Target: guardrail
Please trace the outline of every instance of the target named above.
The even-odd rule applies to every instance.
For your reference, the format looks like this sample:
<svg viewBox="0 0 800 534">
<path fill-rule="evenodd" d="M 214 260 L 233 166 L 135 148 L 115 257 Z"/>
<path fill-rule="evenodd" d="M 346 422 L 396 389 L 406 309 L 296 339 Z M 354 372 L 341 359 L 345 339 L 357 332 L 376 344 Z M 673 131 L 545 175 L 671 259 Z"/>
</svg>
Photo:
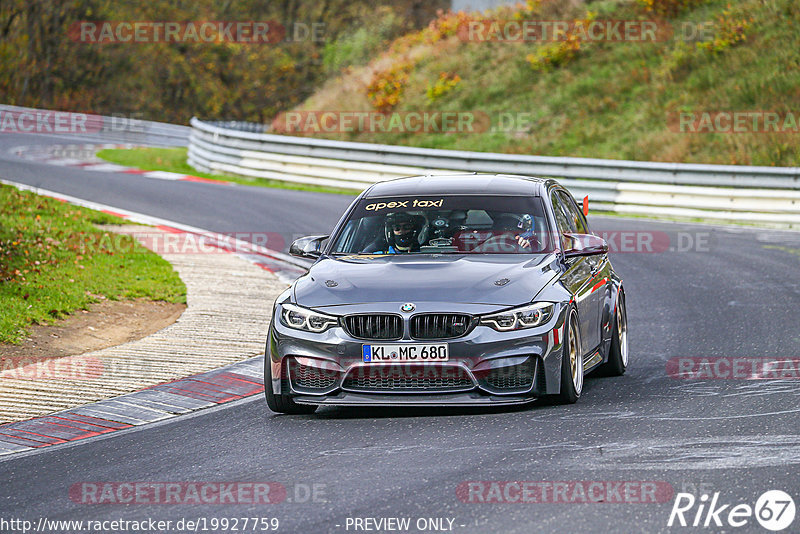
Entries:
<svg viewBox="0 0 800 534">
<path fill-rule="evenodd" d="M 112 142 L 169 146 L 187 146 L 191 129 L 185 126 L 142 120 L 129 115 L 121 115 L 116 117 L 38 109 L 0 104 L 0 113 L 12 115 L 9 122 L 4 116 L 0 124 L 1 132 L 46 134 L 51 133 L 61 136 L 72 136 L 84 142 L 89 141 Z M 77 119 L 74 123 L 71 116 L 75 116 Z"/>
<path fill-rule="evenodd" d="M 800 168 L 667 163 L 500 154 L 346 142 L 262 133 L 263 126 L 250 123 L 211 123 L 192 118 L 188 162 L 200 171 L 280 180 L 361 190 L 376 182 L 404 176 L 430 173 L 439 174 L 469 171 L 555 177 L 578 197 L 590 196 L 591 209 L 621 213 L 734 221 L 800 228 Z"/>
</svg>

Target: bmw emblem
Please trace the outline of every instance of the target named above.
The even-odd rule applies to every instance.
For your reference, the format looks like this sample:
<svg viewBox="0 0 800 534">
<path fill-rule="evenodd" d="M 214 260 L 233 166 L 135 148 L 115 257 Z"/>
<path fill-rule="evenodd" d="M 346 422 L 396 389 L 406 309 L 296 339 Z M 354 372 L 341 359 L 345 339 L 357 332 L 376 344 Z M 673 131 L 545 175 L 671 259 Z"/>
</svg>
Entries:
<svg viewBox="0 0 800 534">
<path fill-rule="evenodd" d="M 401 306 L 401 311 L 406 312 L 410 312 L 414 311 L 416 307 L 415 304 L 411 303 L 406 303 Z"/>
</svg>

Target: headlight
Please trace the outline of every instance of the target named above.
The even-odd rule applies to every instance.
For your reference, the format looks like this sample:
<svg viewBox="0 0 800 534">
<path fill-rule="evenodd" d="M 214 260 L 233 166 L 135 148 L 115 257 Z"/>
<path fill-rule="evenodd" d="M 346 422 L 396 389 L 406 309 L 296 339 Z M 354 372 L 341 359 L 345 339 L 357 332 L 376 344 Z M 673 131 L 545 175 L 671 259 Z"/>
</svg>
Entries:
<svg viewBox="0 0 800 534">
<path fill-rule="evenodd" d="M 508 331 L 517 330 L 535 327 L 545 323 L 551 318 L 554 310 L 554 303 L 543 302 L 529 305 L 482 317 L 479 324 L 488 326 L 498 331 Z"/>
<path fill-rule="evenodd" d="M 282 304 L 281 323 L 288 327 L 300 330 L 319 333 L 338 325 L 338 318 L 320 313 L 291 304 Z"/>
</svg>

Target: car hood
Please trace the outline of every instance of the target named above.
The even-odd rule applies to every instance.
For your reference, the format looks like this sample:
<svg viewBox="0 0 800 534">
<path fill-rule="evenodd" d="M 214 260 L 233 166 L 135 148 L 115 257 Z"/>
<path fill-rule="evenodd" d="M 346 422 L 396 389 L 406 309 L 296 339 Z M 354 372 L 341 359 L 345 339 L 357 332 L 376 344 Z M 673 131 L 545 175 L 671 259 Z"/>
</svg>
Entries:
<svg viewBox="0 0 800 534">
<path fill-rule="evenodd" d="M 555 268 L 556 255 L 442 255 L 437 257 L 408 255 L 354 256 L 339 258 L 323 258 L 311 267 L 308 273 L 296 281 L 294 287 L 295 303 L 312 308 L 368 303 L 407 302 L 440 302 L 495 305 L 501 308 L 528 303 L 558 274 Z"/>
</svg>

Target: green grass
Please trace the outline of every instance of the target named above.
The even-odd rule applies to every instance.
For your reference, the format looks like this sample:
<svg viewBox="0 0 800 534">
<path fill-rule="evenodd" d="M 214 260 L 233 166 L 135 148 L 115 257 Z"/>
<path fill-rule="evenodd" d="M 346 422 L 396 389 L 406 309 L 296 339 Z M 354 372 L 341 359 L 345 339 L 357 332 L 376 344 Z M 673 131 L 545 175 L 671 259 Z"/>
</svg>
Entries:
<svg viewBox="0 0 800 534">
<path fill-rule="evenodd" d="M 456 36 L 417 46 L 412 73 L 395 111 L 481 111 L 491 116 L 495 127 L 500 113 L 527 113 L 531 119 L 530 127 L 474 133 L 381 133 L 369 132 L 323 135 L 316 137 L 437 148 L 525 154 L 678 162 L 792 166 L 800 165 L 799 133 L 683 133 L 670 130 L 666 116 L 682 111 L 769 111 L 800 114 L 800 11 L 795 0 L 710 0 L 668 22 L 679 30 L 684 23 L 749 19 L 745 40 L 714 53 L 697 47 L 698 43 L 672 39 L 657 43 L 603 42 L 584 44 L 574 59 L 547 72 L 535 71 L 525 57 L 542 45 L 534 43 L 460 42 Z M 635 1 L 607 0 L 572 4 L 578 7 L 566 12 L 569 2 L 544 2 L 542 9 L 561 10 L 556 16 L 546 11 L 533 16 L 538 19 L 581 18 L 587 10 L 600 11 L 599 19 L 653 19 Z M 327 110 L 370 110 L 364 86 L 346 77 L 328 83 L 307 101 L 300 109 Z M 453 90 L 431 103 L 425 90 L 443 72 L 459 75 L 463 81 Z M 408 60 L 406 54 L 387 55 L 398 63 Z"/>
<path fill-rule="evenodd" d="M 180 303 L 186 303 L 186 287 L 170 264 L 158 255 L 142 247 L 129 236 L 111 235 L 97 228 L 95 224 L 121 224 L 122 220 L 114 216 L 64 203 L 0 184 L 0 342 L 19 343 L 24 339 L 30 324 L 50 324 L 78 309 L 86 309 L 101 296 L 113 300 L 142 298 Z"/>
<path fill-rule="evenodd" d="M 187 148 L 135 148 L 133 149 L 105 149 L 98 152 L 98 157 L 110 162 L 149 171 L 164 171 L 190 175 L 213 180 L 232 182 L 244 185 L 267 187 L 316 192 L 340 194 L 354 196 L 358 191 L 285 181 L 204 173 L 196 170 L 187 163 Z"/>
</svg>

